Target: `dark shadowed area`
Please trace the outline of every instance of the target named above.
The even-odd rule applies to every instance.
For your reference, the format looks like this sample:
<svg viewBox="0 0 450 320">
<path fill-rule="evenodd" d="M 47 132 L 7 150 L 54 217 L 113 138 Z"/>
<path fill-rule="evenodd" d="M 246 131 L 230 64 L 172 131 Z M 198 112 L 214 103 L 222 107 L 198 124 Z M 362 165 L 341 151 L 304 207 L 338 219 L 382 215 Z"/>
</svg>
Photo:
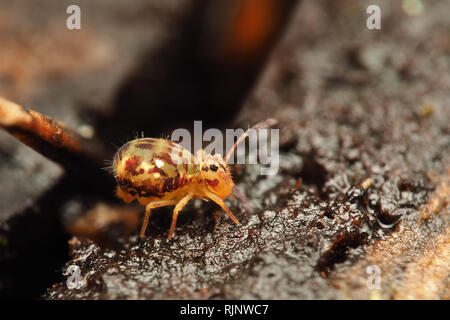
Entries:
<svg viewBox="0 0 450 320">
<path fill-rule="evenodd" d="M 155 1 L 134 1 L 132 6 L 122 1 L 80 1 L 82 30 L 67 30 L 66 23 L 68 1 L 37 0 L 0 3 L 0 96 L 59 121 L 83 139 L 81 153 L 59 153 L 58 148 L 37 149 L 40 154 L 13 137 L 5 119 L 14 119 L 11 110 L 0 108 L 0 165 L 0 298 L 89 299 L 449 299 L 450 251 L 450 26 L 448 1 L 315 1 L 311 0 Z M 115 182 L 107 168 L 118 146 L 137 136 L 168 137 L 174 128 L 192 129 L 194 120 L 203 120 L 203 128 L 246 128 L 267 118 L 277 118 L 280 137 L 279 170 L 275 175 L 260 175 L 260 165 L 233 165 L 233 179 L 250 201 L 255 213 L 250 213 L 239 199 L 230 197 L 225 201 L 242 224 L 236 226 L 219 207 L 210 202 L 192 201 L 180 214 L 173 240 L 167 240 L 173 207 L 154 209 L 144 240 L 138 236 L 145 207 L 121 202 L 115 195 Z M 382 16 L 380 30 L 367 30 L 367 5 L 379 4 Z M 69 288 L 66 281 L 74 267 L 80 269 L 79 288 Z M 380 270 L 380 287 L 367 283 L 373 269 Z"/>
</svg>

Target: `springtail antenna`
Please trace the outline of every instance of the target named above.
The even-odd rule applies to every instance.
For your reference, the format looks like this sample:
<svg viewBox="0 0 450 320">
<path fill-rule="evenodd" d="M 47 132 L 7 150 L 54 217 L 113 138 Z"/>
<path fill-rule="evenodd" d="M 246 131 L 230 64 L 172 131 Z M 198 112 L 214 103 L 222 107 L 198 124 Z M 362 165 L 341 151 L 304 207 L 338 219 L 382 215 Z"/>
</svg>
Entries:
<svg viewBox="0 0 450 320">
<path fill-rule="evenodd" d="M 224 160 L 226 164 L 231 157 L 234 151 L 241 142 L 245 140 L 245 138 L 249 136 L 249 131 L 254 130 L 256 130 L 269 127 L 274 125 L 278 123 L 279 122 L 275 119 L 271 118 L 264 121 L 258 123 L 252 127 L 250 128 L 241 135 L 231 149 L 229 150 L 224 159 Z"/>
</svg>

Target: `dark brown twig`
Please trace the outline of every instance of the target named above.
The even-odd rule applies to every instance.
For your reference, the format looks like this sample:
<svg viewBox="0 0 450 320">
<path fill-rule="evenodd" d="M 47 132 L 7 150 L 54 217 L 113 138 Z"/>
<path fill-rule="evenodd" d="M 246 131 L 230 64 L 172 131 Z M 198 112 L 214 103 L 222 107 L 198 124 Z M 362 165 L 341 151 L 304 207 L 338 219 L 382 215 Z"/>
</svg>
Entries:
<svg viewBox="0 0 450 320">
<path fill-rule="evenodd" d="M 0 125 L 7 131 L 21 141 L 32 148 L 41 153 L 41 146 L 44 141 L 56 149 L 61 149 L 70 152 L 81 152 L 81 145 L 80 138 L 71 130 L 67 128 L 62 124 L 35 111 L 23 108 L 23 107 L 1 97 L 0 98 Z"/>
<path fill-rule="evenodd" d="M 12 135 L 25 144 L 49 159 L 54 161 L 70 171 L 73 169 L 87 173 L 98 172 L 107 157 L 107 155 L 102 146 L 82 137 L 73 130 L 61 123 L 35 111 L 23 107 L 0 96 L 0 126 Z"/>
</svg>

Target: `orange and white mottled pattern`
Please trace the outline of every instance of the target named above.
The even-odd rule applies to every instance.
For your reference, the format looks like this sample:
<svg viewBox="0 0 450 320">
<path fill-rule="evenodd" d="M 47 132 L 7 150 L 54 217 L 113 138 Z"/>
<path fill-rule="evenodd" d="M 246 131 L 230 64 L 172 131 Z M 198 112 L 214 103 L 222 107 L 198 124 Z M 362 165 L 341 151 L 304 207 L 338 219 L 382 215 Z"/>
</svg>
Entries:
<svg viewBox="0 0 450 320">
<path fill-rule="evenodd" d="M 224 158 L 219 155 L 208 155 L 202 149 L 198 152 L 196 157 L 176 143 L 164 139 L 144 138 L 132 140 L 120 148 L 115 155 L 113 163 L 113 169 L 117 184 L 117 195 L 127 203 L 137 199 L 139 203 L 146 206 L 145 218 L 139 236 L 143 238 L 148 224 L 151 209 L 169 205 L 175 205 L 168 237 L 172 239 L 179 211 L 193 198 L 200 198 L 204 200 L 212 200 L 222 208 L 235 223 L 239 224 L 238 220 L 222 201 L 232 193 L 234 185 L 227 161 L 234 150 L 248 135 L 248 129 L 237 141 Z M 255 125 L 253 129 L 263 128 L 275 124 L 277 120 L 269 119 Z"/>
<path fill-rule="evenodd" d="M 137 197 L 142 205 L 152 201 L 162 199 L 173 199 L 175 195 L 185 188 L 189 182 L 191 182 L 198 172 L 198 168 L 191 153 L 174 142 L 162 139 L 146 138 L 131 141 L 127 143 L 118 150 L 114 158 L 114 171 L 118 186 L 118 195 L 127 202 L 133 201 Z"/>
<path fill-rule="evenodd" d="M 142 138 L 128 142 L 118 150 L 115 156 L 113 165 L 115 177 L 118 184 L 117 193 L 125 202 L 130 202 L 137 198 L 139 202 L 143 205 L 160 200 L 179 200 L 190 191 L 195 197 L 206 198 L 202 189 L 207 188 L 222 199 L 230 195 L 233 184 L 228 167 L 221 157 L 201 154 L 197 162 L 191 153 L 179 145 L 169 140 L 149 138 Z"/>
</svg>

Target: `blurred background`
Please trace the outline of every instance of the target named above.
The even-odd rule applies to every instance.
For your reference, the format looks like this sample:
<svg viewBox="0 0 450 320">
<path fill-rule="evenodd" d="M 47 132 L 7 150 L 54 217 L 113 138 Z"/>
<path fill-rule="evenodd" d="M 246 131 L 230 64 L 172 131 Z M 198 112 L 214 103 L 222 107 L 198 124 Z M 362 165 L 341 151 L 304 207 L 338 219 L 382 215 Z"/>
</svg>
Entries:
<svg viewBox="0 0 450 320">
<path fill-rule="evenodd" d="M 87 137 L 98 141 L 99 157 L 106 161 L 111 159 L 117 147 L 143 133 L 149 137 L 166 137 L 176 128 L 192 128 L 194 120 L 203 120 L 203 131 L 210 127 L 219 128 L 232 124 L 244 98 L 255 82 L 270 51 L 283 32 L 297 1 L 252 0 L 212 1 L 136 1 L 132 4 L 121 1 L 77 1 L 81 15 L 81 29 L 68 30 L 66 22 L 72 14 L 65 12 L 74 1 L 8 1 L 0 4 L 0 38 L 3 43 L 0 55 L 0 95 L 60 121 Z M 73 176 L 67 177 L 59 166 L 21 144 L 5 132 L 0 132 L 1 156 L 0 174 L 2 183 L 0 199 L 0 219 L 17 230 L 17 235 L 0 236 L 9 248 L 15 245 L 14 253 L 3 252 L 0 288 L 6 297 L 35 297 L 43 287 L 60 276 L 58 269 L 67 258 L 67 235 L 88 232 L 91 237 L 105 224 L 122 223 L 129 232 L 137 227 L 139 210 L 102 214 L 95 210 L 85 221 L 72 222 L 65 228 L 61 227 L 55 211 L 64 210 L 75 215 L 86 210 L 80 202 L 89 207 L 96 203 L 99 195 L 110 201 L 114 194 L 114 182 L 106 178 L 96 184 L 91 180 L 104 178 L 95 176 L 85 181 L 77 181 Z M 25 210 L 49 212 L 17 217 L 18 221 L 12 217 Z M 42 263 L 32 265 L 37 269 L 29 273 L 29 262 L 39 259 Z M 83 200 L 66 200 L 82 193 Z"/>
<path fill-rule="evenodd" d="M 391 1 L 233 0 L 136 0 L 131 3 L 118 0 L 34 1 L 17 0 L 0 2 L 0 96 L 62 122 L 91 143 L 96 159 L 104 163 L 73 163 L 73 172 L 32 150 L 4 131 L 0 131 L 0 298 L 38 298 L 55 283 L 65 282 L 61 269 L 70 260 L 68 240 L 74 235 L 88 238 L 105 247 L 117 248 L 117 240 L 135 233 L 141 223 L 142 207 L 121 204 L 114 196 L 114 180 L 100 168 L 111 160 L 117 147 L 143 132 L 148 137 L 167 137 L 176 128 L 192 129 L 194 120 L 203 120 L 203 129 L 246 127 L 270 116 L 280 120 L 280 146 L 286 154 L 284 172 L 258 196 L 264 199 L 271 192 L 287 187 L 304 186 L 324 202 L 335 198 L 343 180 L 354 186 L 372 174 L 387 180 L 394 168 L 413 181 L 418 176 L 425 181 L 415 192 L 426 190 L 420 197 L 411 196 L 406 205 L 416 210 L 427 202 L 439 180 L 428 178 L 431 171 L 438 177 L 444 174 L 448 151 L 450 35 L 449 2 L 412 0 Z M 67 7 L 75 3 L 81 8 L 81 30 L 70 30 L 66 27 Z M 367 8 L 371 3 L 381 7 L 381 30 L 366 29 Z M 328 240 L 319 246 L 311 264 L 326 273 L 334 267 L 322 267 L 324 257 L 318 253 L 332 246 L 338 231 L 333 229 Z M 351 239 L 338 254 L 325 257 L 331 264 L 346 261 L 348 247 L 357 247 L 367 242 Z M 382 212 L 387 222 L 396 221 L 395 209 L 381 203 L 373 212 Z M 318 298 L 312 292 L 326 292 L 326 284 L 287 298 Z M 164 236 L 166 218 L 161 217 L 152 236 Z M 446 216 L 434 233 L 444 235 L 449 222 Z M 386 196 L 396 193 L 380 183 L 374 187 Z M 284 206 L 274 200 L 268 208 Z M 246 181 L 250 190 L 254 181 Z M 446 296 L 441 291 L 433 297 Z"/>
</svg>

